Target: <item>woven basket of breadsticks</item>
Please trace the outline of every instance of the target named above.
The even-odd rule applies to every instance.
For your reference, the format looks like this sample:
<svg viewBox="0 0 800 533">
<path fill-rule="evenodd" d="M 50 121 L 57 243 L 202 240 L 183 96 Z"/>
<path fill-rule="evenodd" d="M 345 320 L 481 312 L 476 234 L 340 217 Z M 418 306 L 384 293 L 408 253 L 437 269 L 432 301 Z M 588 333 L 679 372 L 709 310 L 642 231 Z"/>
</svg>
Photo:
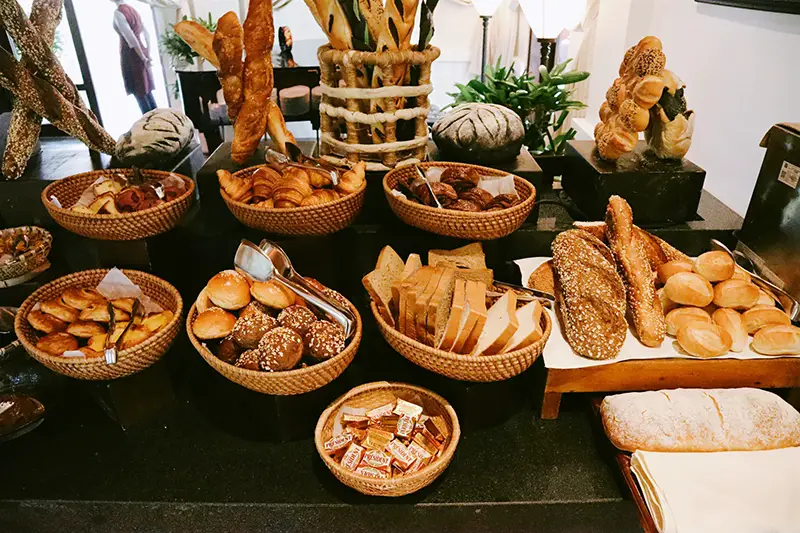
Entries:
<svg viewBox="0 0 800 533">
<path fill-rule="evenodd" d="M 295 166 L 280 167 L 269 165 L 256 166 L 243 169 L 233 174 L 223 170 L 218 171 L 221 196 L 233 215 L 246 226 L 271 233 L 289 235 L 324 235 L 339 231 L 351 224 L 362 208 L 366 189 L 365 166 L 363 162 L 344 172 L 337 173 L 338 181 L 334 185 L 330 172 L 307 167 Z"/>
<path fill-rule="evenodd" d="M 187 212 L 194 198 L 195 183 L 191 178 L 174 173 L 155 170 L 121 169 L 108 169 L 79 174 L 55 181 L 44 189 L 41 196 L 43 204 L 51 216 L 59 225 L 72 232 L 82 236 L 100 240 L 124 241 L 142 239 L 163 233 L 175 227 Z"/>
<path fill-rule="evenodd" d="M 386 174 L 383 181 L 384 193 L 393 212 L 407 224 L 436 234 L 471 240 L 491 240 L 507 236 L 517 230 L 529 216 L 534 205 L 536 196 L 535 187 L 526 180 L 499 170 L 468 164 L 445 162 L 432 162 L 416 165 L 425 173 L 430 189 L 413 166 L 406 166 L 395 169 Z"/>
<path fill-rule="evenodd" d="M 375 269 L 363 278 L 362 282 L 371 299 L 371 309 L 382 336 L 399 354 L 421 367 L 453 379 L 480 382 L 500 381 L 516 376 L 529 368 L 541 353 L 550 335 L 552 325 L 549 313 L 539 299 L 495 281 L 492 269 L 487 269 L 481 243 L 475 243 L 453 250 L 429 250 L 427 266 L 418 254 L 410 254 L 405 261 L 390 247 L 385 247 L 380 253 Z"/>
<path fill-rule="evenodd" d="M 135 270 L 97 269 L 74 273 L 57 279 L 40 288 L 25 300 L 15 317 L 15 333 L 27 352 L 35 359 L 54 371 L 77 379 L 96 380 L 108 380 L 123 377 L 145 369 L 160 359 L 167 351 L 180 330 L 183 301 L 177 290 L 169 283 L 153 275 Z M 118 350 L 116 364 L 107 364 L 103 354 L 109 337 Z"/>
<path fill-rule="evenodd" d="M 620 66 L 619 75 L 607 92 L 605 101 L 599 111 L 601 121 L 596 126 L 594 132 L 598 152 L 603 159 L 615 161 L 623 155 L 634 150 L 639 139 L 639 132 L 644 132 L 646 141 L 654 154 L 660 159 L 682 159 L 689 150 L 694 126 L 694 112 L 688 109 L 684 94 L 685 84 L 671 71 L 666 69 L 666 57 L 662 49 L 662 42 L 657 37 L 647 36 L 627 51 Z"/>
</svg>

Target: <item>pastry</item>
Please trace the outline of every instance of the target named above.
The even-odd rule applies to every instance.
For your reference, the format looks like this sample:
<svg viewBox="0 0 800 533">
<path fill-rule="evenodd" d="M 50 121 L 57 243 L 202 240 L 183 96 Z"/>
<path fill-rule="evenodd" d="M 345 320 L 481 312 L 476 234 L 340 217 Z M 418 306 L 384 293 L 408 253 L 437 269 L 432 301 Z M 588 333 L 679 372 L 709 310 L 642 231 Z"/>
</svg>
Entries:
<svg viewBox="0 0 800 533">
<path fill-rule="evenodd" d="M 677 341 L 681 348 L 691 355 L 696 357 L 705 358 L 717 357 L 725 354 L 732 348 L 732 339 L 727 330 L 714 323 L 707 323 L 698 321 L 694 321 L 685 325 L 677 331 Z"/>
<path fill-rule="evenodd" d="M 227 105 L 227 112 L 232 124 L 234 125 L 243 101 L 243 64 L 242 60 L 243 46 L 243 29 L 236 13 L 231 11 L 224 14 L 217 22 L 217 27 L 213 37 L 213 49 L 219 61 L 219 67 L 217 73 L 222 88 L 225 101 Z"/>
<path fill-rule="evenodd" d="M 644 253 L 641 243 L 635 236 L 632 220 L 632 211 L 627 202 L 619 196 L 610 196 L 606 216 L 606 233 L 610 247 L 626 283 L 628 308 L 631 312 L 635 328 L 640 341 L 647 346 L 658 346 L 663 342 L 666 330 L 663 312 L 656 292 L 653 273 Z"/>
<path fill-rule="evenodd" d="M 252 174 L 253 186 L 253 201 L 263 201 L 271 198 L 277 185 L 282 181 L 283 177 L 279 172 L 269 167 L 260 167 Z"/>
<path fill-rule="evenodd" d="M 727 280 L 733 276 L 736 266 L 732 258 L 726 253 L 722 251 L 711 251 L 700 255 L 695 261 L 693 270 L 712 283 Z"/>
<path fill-rule="evenodd" d="M 306 333 L 304 339 L 306 349 L 310 356 L 318 360 L 326 360 L 338 354 L 344 349 L 345 343 L 345 337 L 343 329 L 338 325 L 328 321 L 320 320 L 311 324 Z"/>
<path fill-rule="evenodd" d="M 580 355 L 594 359 L 607 359 L 616 357 L 622 346 L 627 332 L 625 290 L 616 268 L 611 251 L 600 240 L 581 230 L 568 230 L 557 235 L 552 244 L 553 260 L 556 284 L 556 297 L 565 335 L 571 347 Z"/>
<path fill-rule="evenodd" d="M 278 323 L 275 318 L 263 313 L 249 313 L 248 316 L 240 317 L 236 322 L 232 331 L 231 336 L 238 345 L 246 349 L 252 349 L 257 347 L 260 340 L 268 331 L 277 327 Z"/>
<path fill-rule="evenodd" d="M 470 212 L 479 212 L 482 210 L 480 206 L 470 201 L 466 200 L 457 200 L 448 206 L 448 209 L 459 211 Z"/>
<path fill-rule="evenodd" d="M 174 317 L 174 312 L 167 310 L 158 313 L 152 314 L 144 318 L 141 323 L 142 327 L 151 332 L 155 332 L 161 329 L 171 322 Z"/>
<path fill-rule="evenodd" d="M 712 318 L 715 323 L 727 331 L 732 340 L 731 351 L 738 352 L 743 351 L 746 346 L 748 339 L 748 334 L 741 316 L 738 312 L 732 309 L 718 309 L 713 313 Z"/>
<path fill-rule="evenodd" d="M 298 144 L 290 130 L 287 128 L 285 120 L 279 106 L 271 99 L 267 103 L 267 121 L 266 125 L 268 134 L 281 153 L 287 154 L 286 143 Z"/>
<path fill-rule="evenodd" d="M 67 323 L 51 315 L 47 314 L 40 310 L 32 310 L 27 317 L 29 324 L 38 331 L 48 334 L 65 330 L 67 326 Z"/>
<path fill-rule="evenodd" d="M 247 305 L 251 301 L 250 286 L 246 279 L 234 270 L 225 270 L 212 277 L 205 289 L 210 299 L 216 306 L 229 310 L 237 310 Z"/>
<path fill-rule="evenodd" d="M 230 335 L 237 320 L 235 316 L 220 308 L 212 308 L 196 316 L 192 328 L 193 333 L 201 340 L 220 339 Z"/>
<path fill-rule="evenodd" d="M 325 288 L 322 293 L 345 309 L 350 309 L 350 303 L 343 295 L 338 292 L 334 290 L 329 288 Z"/>
<path fill-rule="evenodd" d="M 95 335 L 90 338 L 87 343 L 87 348 L 92 351 L 103 352 L 104 350 L 107 335 L 105 334 Z"/>
<path fill-rule="evenodd" d="M 241 351 L 230 335 L 221 341 L 216 351 L 216 356 L 223 361 L 230 364 L 234 364 L 240 355 Z"/>
<path fill-rule="evenodd" d="M 791 325 L 791 321 L 786 313 L 774 306 L 754 306 L 742 314 L 742 319 L 748 334 L 752 335 L 762 328 L 771 325 Z"/>
<path fill-rule="evenodd" d="M 55 332 L 47 335 L 38 340 L 36 344 L 36 348 L 50 355 L 59 356 L 68 351 L 77 350 L 79 346 L 78 340 L 74 336 L 64 332 Z"/>
<path fill-rule="evenodd" d="M 692 272 L 680 272 L 671 276 L 665 284 L 664 288 L 666 296 L 672 301 L 678 304 L 699 307 L 704 307 L 712 303 L 714 296 L 714 290 L 709 281 L 697 274 Z"/>
<path fill-rule="evenodd" d="M 738 309 L 748 309 L 756 305 L 760 296 L 760 291 L 757 286 L 749 282 L 742 280 L 737 280 L 727 279 L 719 283 L 714 288 L 714 294 L 713 303 L 719 307 Z"/>
<path fill-rule="evenodd" d="M 279 282 L 274 280 L 264 282 L 255 281 L 250 289 L 250 292 L 253 298 L 262 304 L 273 309 L 284 309 L 294 303 L 295 299 L 295 295 L 293 291 Z"/>
<path fill-rule="evenodd" d="M 751 346 L 754 351 L 764 355 L 800 355 L 800 328 L 790 325 L 772 325 L 759 329 L 755 334 Z"/>
<path fill-rule="evenodd" d="M 341 175 L 339 182 L 335 187 L 336 191 L 343 195 L 348 195 L 356 192 L 361 189 L 365 182 L 366 163 L 363 161 L 358 161 L 352 168 Z"/>
<path fill-rule="evenodd" d="M 263 304 L 257 301 L 252 301 L 240 311 L 239 316 L 240 319 L 246 318 L 252 316 L 257 316 L 264 315 L 271 316 L 269 312 L 267 307 Z"/>
<path fill-rule="evenodd" d="M 696 322 L 712 323 L 712 319 L 708 312 L 703 309 L 695 307 L 679 307 L 668 312 L 665 317 L 667 335 L 676 336 L 679 329 L 691 323 Z"/>
<path fill-rule="evenodd" d="M 99 322 L 110 322 L 109 305 L 104 303 L 102 304 L 96 304 L 86 308 L 81 311 L 79 316 L 80 320 L 89 320 Z M 130 319 L 130 315 L 126 312 L 121 310 L 115 309 L 114 313 L 116 322 L 126 321 Z"/>
<path fill-rule="evenodd" d="M 327 189 L 320 189 L 318 190 L 314 190 L 311 195 L 307 196 L 301 201 L 300 206 L 303 207 L 318 205 L 331 202 L 339 199 L 339 193 L 333 190 Z"/>
<path fill-rule="evenodd" d="M 458 195 L 455 189 L 451 186 L 445 183 L 437 182 L 427 184 L 423 182 L 419 182 L 411 188 L 414 194 L 423 204 L 432 207 L 438 207 L 434 198 L 435 197 L 443 207 L 448 207 L 458 199 Z"/>
<path fill-rule="evenodd" d="M 516 205 L 520 203 L 520 197 L 514 194 L 499 194 L 493 198 L 492 202 L 489 203 L 486 207 L 487 210 L 507 209 Z"/>
<path fill-rule="evenodd" d="M 285 174 L 283 179 L 274 190 L 273 197 L 275 208 L 290 208 L 299 206 L 306 197 L 311 195 L 313 191 L 307 180 L 309 179 L 307 174 L 303 173 L 305 175 L 305 179 L 301 176 L 295 174 L 289 177 Z"/>
<path fill-rule="evenodd" d="M 481 179 L 480 175 L 476 169 L 472 167 L 466 167 L 456 166 L 454 167 L 447 167 L 442 173 L 440 177 L 440 181 L 451 186 L 460 194 L 476 187 Z"/>
<path fill-rule="evenodd" d="M 289 370 L 295 367 L 301 360 L 304 348 L 302 338 L 298 333 L 291 329 L 284 327 L 278 327 L 266 333 L 259 343 L 258 351 L 259 353 L 259 368 L 264 371 L 280 371 Z"/>
<path fill-rule="evenodd" d="M 458 197 L 459 199 L 471 202 L 475 204 L 479 207 L 479 210 L 487 210 L 494 200 L 494 198 L 491 193 L 480 187 L 474 187 L 459 193 Z"/>
<path fill-rule="evenodd" d="M 102 325 L 93 321 L 75 321 L 67 325 L 66 332 L 80 338 L 90 338 L 96 335 L 106 335 L 106 330 Z"/>
<path fill-rule="evenodd" d="M 115 309 L 124 311 L 131 314 L 135 300 L 135 298 L 119 298 L 111 301 L 111 303 Z"/>
<path fill-rule="evenodd" d="M 101 303 L 105 303 L 105 298 L 98 292 L 94 289 L 72 287 L 63 291 L 61 297 L 63 302 L 74 309 L 82 310 L 91 305 Z"/>
<path fill-rule="evenodd" d="M 282 327 L 291 329 L 296 332 L 301 336 L 305 335 L 311 325 L 317 321 L 316 316 L 308 308 L 297 305 L 292 305 L 283 310 L 278 316 L 278 322 Z"/>
<path fill-rule="evenodd" d="M 68 322 L 72 322 L 78 319 L 80 313 L 75 309 L 66 305 L 58 298 L 52 300 L 41 302 L 40 307 L 42 311 L 63 321 Z"/>
<path fill-rule="evenodd" d="M 257 371 L 260 370 L 259 362 L 261 358 L 261 351 L 256 349 L 252 349 L 244 352 L 236 359 L 234 366 L 245 369 Z"/>
<path fill-rule="evenodd" d="M 133 326 L 122 336 L 121 349 L 122 351 L 127 350 L 143 342 L 152 336 L 152 333 L 147 329 L 140 326 Z"/>
<path fill-rule="evenodd" d="M 218 180 L 221 188 L 233 201 L 245 202 L 253 196 L 254 176 L 252 175 L 244 177 L 236 177 L 227 170 L 221 169 L 217 171 Z"/>
</svg>

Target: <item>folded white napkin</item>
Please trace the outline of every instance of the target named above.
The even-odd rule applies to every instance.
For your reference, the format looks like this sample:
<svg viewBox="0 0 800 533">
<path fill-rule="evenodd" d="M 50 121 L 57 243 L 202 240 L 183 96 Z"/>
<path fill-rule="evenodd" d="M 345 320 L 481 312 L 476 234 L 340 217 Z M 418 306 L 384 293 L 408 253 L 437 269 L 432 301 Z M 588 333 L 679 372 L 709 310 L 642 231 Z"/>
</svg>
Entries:
<svg viewBox="0 0 800 533">
<path fill-rule="evenodd" d="M 800 533 L 800 447 L 765 451 L 697 453 L 666 453 L 637 451 L 632 456 L 631 467 L 643 492 L 647 505 L 660 533 Z"/>
</svg>

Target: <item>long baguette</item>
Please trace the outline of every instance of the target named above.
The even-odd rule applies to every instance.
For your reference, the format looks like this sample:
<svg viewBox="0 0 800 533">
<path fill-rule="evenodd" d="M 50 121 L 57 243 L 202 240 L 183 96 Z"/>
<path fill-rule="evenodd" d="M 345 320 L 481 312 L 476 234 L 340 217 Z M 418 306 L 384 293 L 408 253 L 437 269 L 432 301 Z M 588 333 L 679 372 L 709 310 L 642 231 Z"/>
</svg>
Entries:
<svg viewBox="0 0 800 533">
<path fill-rule="evenodd" d="M 243 29 L 238 17 L 234 11 L 225 13 L 218 21 L 217 28 L 213 37 L 213 49 L 219 61 L 218 76 L 220 81 L 227 106 L 227 112 L 231 122 L 235 123 L 243 102 L 243 63 L 242 59 L 243 47 Z"/>
<path fill-rule="evenodd" d="M 284 117 L 278 105 L 270 99 L 267 105 L 267 121 L 266 128 L 269 135 L 280 152 L 288 155 L 286 147 L 286 143 L 298 144 L 294 136 L 287 128 Z"/>
<path fill-rule="evenodd" d="M 213 47 L 213 34 L 206 28 L 196 21 L 185 20 L 178 23 L 173 26 L 173 31 L 179 36 L 198 54 L 217 68 L 219 68 L 220 64 Z"/>
</svg>

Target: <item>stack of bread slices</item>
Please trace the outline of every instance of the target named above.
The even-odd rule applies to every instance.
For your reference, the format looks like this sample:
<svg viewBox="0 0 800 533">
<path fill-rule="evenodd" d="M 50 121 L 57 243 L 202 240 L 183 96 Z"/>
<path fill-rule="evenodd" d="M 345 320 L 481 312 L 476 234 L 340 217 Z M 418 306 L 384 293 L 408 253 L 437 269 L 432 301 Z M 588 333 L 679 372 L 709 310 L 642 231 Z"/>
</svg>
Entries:
<svg viewBox="0 0 800 533">
<path fill-rule="evenodd" d="M 361 279 L 384 321 L 410 339 L 444 351 L 473 356 L 502 354 L 528 346 L 542 337 L 541 321 L 542 305 L 538 302 L 530 302 L 518 308 L 516 292 L 508 291 L 487 307 L 487 288 L 493 283 L 493 271 L 486 267 L 484 253 L 479 242 L 454 250 L 429 250 L 428 265 L 424 266 L 419 254 L 410 254 L 405 262 L 390 246 L 384 247 L 379 256 L 376 268 Z"/>
</svg>

